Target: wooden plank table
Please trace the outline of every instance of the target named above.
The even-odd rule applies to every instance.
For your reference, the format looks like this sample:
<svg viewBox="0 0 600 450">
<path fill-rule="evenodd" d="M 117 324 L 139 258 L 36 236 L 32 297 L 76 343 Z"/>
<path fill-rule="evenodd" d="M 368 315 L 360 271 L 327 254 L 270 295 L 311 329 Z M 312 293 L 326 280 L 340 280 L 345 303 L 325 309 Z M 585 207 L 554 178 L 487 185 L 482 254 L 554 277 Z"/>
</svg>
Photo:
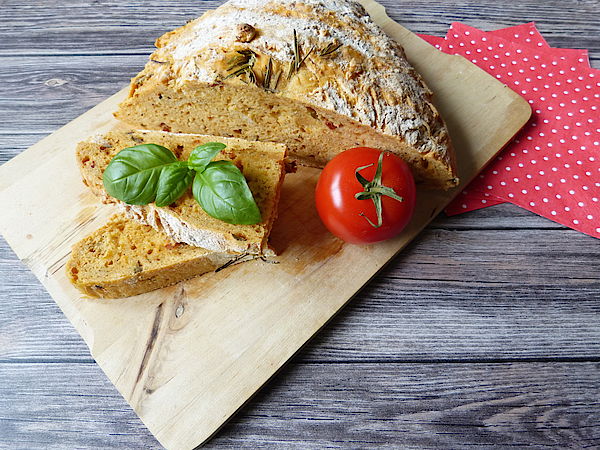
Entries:
<svg viewBox="0 0 600 450">
<path fill-rule="evenodd" d="M 396 259 L 209 443 L 207 447 L 363 447 L 374 446 L 456 448 L 466 446 L 600 447 L 600 242 L 511 205 L 502 205 L 455 217 L 440 217 Z M 154 38 L 221 2 L 217 1 L 59 1 L 29 2 L 3 0 L 0 27 L 0 164 L 117 91 L 143 66 Z M 0 448 L 155 448 L 160 447 L 89 356 L 89 350 L 33 275 L 20 263 L 4 241 L 0 239 Z M 595 2 L 485 0 L 461 2 L 381 0 L 391 17 L 414 31 L 442 35 L 452 21 L 459 20 L 488 30 L 534 20 L 552 46 L 589 48 L 593 67 L 600 68 L 600 6 Z"/>
</svg>

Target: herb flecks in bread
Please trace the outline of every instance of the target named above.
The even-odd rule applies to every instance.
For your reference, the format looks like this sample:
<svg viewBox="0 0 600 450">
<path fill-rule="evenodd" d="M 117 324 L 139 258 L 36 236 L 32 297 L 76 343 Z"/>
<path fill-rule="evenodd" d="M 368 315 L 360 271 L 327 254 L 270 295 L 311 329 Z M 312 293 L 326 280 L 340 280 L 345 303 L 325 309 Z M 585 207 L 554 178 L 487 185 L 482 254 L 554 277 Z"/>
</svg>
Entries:
<svg viewBox="0 0 600 450">
<path fill-rule="evenodd" d="M 66 271 L 69 279 L 80 291 L 92 297 L 115 298 L 137 295 L 174 284 L 184 280 L 217 270 L 225 265 L 242 262 L 252 258 L 248 255 L 235 255 L 203 249 L 173 242 L 163 233 L 129 219 L 123 215 L 116 215 L 105 225 L 85 238 L 74 246 L 69 260 L 66 265 Z"/>
<path fill-rule="evenodd" d="M 430 186 L 448 189 L 457 184 L 453 151 L 445 124 L 432 103 L 432 94 L 419 75 L 406 60 L 402 48 L 376 25 L 357 2 L 348 0 L 233 0 L 157 40 L 157 49 L 150 58 L 165 64 L 150 63 L 132 82 L 129 96 L 121 105 L 117 117 L 139 128 L 219 135 L 286 143 L 291 155 L 304 165 L 321 166 L 347 148 L 366 146 L 396 153 L 409 163 L 416 179 Z M 238 40 L 239 24 L 249 24 L 256 31 L 251 40 Z M 249 55 L 245 66 L 232 71 L 230 60 L 241 51 Z"/>
<path fill-rule="evenodd" d="M 285 156 L 286 150 L 283 145 L 201 135 L 136 130 L 132 131 L 116 131 L 93 137 L 79 144 L 76 154 L 84 183 L 107 203 L 115 203 L 132 218 L 167 234 L 175 241 L 216 251 L 259 254 L 272 253 L 266 243 L 276 216 L 280 192 L 286 169 Z M 226 223 L 207 214 L 194 199 L 190 188 L 174 203 L 164 207 L 158 207 L 153 203 L 145 205 L 129 205 L 116 200 L 107 194 L 103 184 L 103 174 L 111 159 L 123 148 L 149 143 L 161 145 L 171 150 L 179 160 L 185 161 L 196 147 L 217 140 L 228 146 L 216 156 L 215 160 L 230 161 L 240 169 L 244 176 L 260 211 L 262 221 L 253 225 L 238 225 Z"/>
</svg>

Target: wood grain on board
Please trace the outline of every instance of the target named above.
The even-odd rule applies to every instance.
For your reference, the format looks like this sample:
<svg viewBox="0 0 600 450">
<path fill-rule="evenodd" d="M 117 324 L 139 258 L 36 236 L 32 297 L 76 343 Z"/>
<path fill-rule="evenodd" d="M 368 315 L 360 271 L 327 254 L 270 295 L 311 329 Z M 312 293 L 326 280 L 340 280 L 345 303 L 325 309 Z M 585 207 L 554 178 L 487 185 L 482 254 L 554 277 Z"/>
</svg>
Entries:
<svg viewBox="0 0 600 450">
<path fill-rule="evenodd" d="M 312 193 L 319 171 L 305 168 L 287 178 L 283 188 L 280 218 L 273 229 L 272 243 L 283 250 L 277 266 L 255 261 L 126 301 L 92 301 L 85 299 L 68 283 L 62 269 L 72 244 L 103 223 L 113 210 L 99 203 L 81 184 L 72 153 L 76 143 L 94 132 L 105 131 L 117 125 L 110 115 L 124 94 L 123 90 L 16 157 L 0 169 L 0 205 L 6 213 L 0 217 L 0 229 L 10 245 L 45 286 L 89 346 L 93 357 L 159 441 L 168 448 L 190 448 L 206 440 L 241 406 L 387 262 L 438 214 L 454 193 L 419 192 L 419 208 L 409 228 L 397 239 L 371 247 L 347 246 L 324 231 L 313 209 Z M 464 185 L 519 130 L 529 117 L 529 106 L 519 96 L 463 59 L 441 54 L 387 17 L 381 7 L 369 1 L 372 16 L 405 47 L 408 56 L 436 93 L 436 103 L 449 125 L 458 156 L 460 175 Z"/>
</svg>

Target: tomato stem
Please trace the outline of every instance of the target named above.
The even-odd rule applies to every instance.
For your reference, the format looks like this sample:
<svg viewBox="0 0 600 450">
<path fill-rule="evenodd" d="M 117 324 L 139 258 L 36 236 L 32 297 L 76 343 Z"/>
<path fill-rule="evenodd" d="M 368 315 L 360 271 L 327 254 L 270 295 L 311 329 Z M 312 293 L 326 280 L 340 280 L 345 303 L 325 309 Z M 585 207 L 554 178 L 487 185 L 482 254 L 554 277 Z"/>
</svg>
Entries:
<svg viewBox="0 0 600 450">
<path fill-rule="evenodd" d="M 354 195 L 357 200 L 372 200 L 377 214 L 377 224 L 373 223 L 364 213 L 360 213 L 360 216 L 364 217 L 372 227 L 377 228 L 381 227 L 383 223 L 382 208 L 382 196 L 387 196 L 401 202 L 405 200 L 395 192 L 393 188 L 388 187 L 382 184 L 382 167 L 384 152 L 381 152 L 379 156 L 376 171 L 374 178 L 370 181 L 363 177 L 359 172 L 369 167 L 373 166 L 373 164 L 358 167 L 355 172 L 356 178 L 365 190 Z"/>
</svg>

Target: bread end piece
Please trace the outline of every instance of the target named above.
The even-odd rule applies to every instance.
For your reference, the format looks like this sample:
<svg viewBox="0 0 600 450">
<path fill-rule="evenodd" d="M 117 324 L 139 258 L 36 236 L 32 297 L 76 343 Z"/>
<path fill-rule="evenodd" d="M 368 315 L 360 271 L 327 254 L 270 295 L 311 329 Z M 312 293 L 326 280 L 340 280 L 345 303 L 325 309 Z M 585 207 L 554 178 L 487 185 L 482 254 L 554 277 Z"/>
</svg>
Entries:
<svg viewBox="0 0 600 450">
<path fill-rule="evenodd" d="M 140 224 L 122 215 L 115 215 L 105 225 L 74 245 L 71 256 L 66 265 L 66 272 L 71 283 L 87 296 L 99 298 L 117 298 L 134 296 L 172 285 L 177 283 L 218 269 L 226 265 L 252 259 L 251 255 L 216 252 L 173 242 L 165 235 L 148 226 Z"/>
</svg>

